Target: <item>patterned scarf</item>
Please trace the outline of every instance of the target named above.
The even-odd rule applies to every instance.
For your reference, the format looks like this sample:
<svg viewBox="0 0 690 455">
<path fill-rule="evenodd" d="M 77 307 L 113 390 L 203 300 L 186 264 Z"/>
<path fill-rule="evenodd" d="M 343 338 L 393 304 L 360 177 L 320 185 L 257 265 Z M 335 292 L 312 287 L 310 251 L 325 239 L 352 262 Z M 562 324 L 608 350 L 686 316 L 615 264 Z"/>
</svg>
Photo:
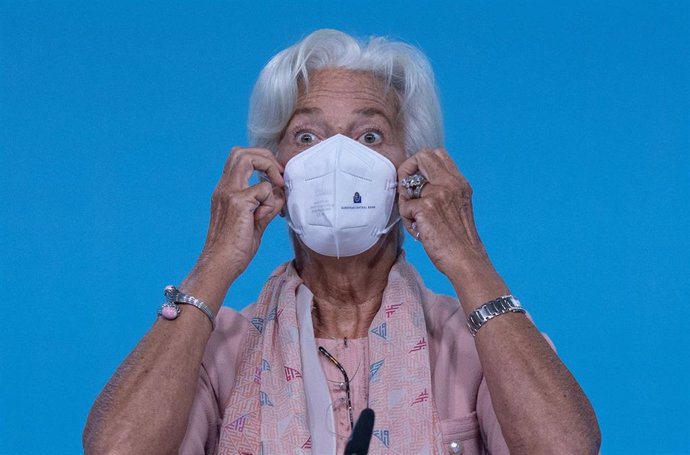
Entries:
<svg viewBox="0 0 690 455">
<path fill-rule="evenodd" d="M 328 388 L 318 358 L 311 318 L 311 293 L 303 284 L 290 262 L 278 268 L 267 281 L 254 308 L 251 322 L 255 329 L 251 330 L 245 346 L 234 388 L 226 404 L 220 435 L 218 454 L 232 454 L 263 455 L 283 453 L 306 454 L 335 454 L 335 435 L 327 430 L 333 419 Z M 423 286 L 412 266 L 400 255 L 390 272 L 380 308 L 371 324 L 368 336 L 370 362 L 369 369 L 369 406 L 376 413 L 374 430 L 370 450 L 372 454 L 381 452 L 418 454 L 441 453 L 443 449 L 440 426 L 432 395 L 427 334 L 421 299 Z"/>
</svg>

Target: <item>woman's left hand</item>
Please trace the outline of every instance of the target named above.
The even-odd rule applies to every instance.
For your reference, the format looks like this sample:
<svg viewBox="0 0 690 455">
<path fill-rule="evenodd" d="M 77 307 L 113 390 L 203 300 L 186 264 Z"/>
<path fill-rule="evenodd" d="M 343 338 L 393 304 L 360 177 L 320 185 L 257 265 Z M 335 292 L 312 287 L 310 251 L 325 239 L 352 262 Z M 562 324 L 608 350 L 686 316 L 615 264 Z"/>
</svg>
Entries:
<svg viewBox="0 0 690 455">
<path fill-rule="evenodd" d="M 423 186 L 420 198 L 410 198 L 407 190 L 399 182 L 399 210 L 405 226 L 410 234 L 422 242 L 427 253 L 437 268 L 451 279 L 463 270 L 475 263 L 488 264 L 488 258 L 475 226 L 472 204 L 472 189 L 444 148 L 423 149 L 402 163 L 398 169 L 398 181 L 415 174 L 422 174 L 428 182 Z"/>
</svg>

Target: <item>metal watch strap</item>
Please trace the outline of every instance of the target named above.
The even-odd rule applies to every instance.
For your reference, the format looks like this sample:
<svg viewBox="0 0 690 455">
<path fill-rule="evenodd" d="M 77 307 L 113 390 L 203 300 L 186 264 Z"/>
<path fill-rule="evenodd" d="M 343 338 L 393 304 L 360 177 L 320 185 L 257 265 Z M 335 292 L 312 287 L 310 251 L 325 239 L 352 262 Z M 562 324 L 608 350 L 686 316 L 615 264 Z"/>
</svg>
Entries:
<svg viewBox="0 0 690 455">
<path fill-rule="evenodd" d="M 508 313 L 526 313 L 525 309 L 521 306 L 520 302 L 512 295 L 505 295 L 484 304 L 472 312 L 467 319 L 467 325 L 470 332 L 474 338 L 479 329 L 489 320 L 497 316 Z"/>
<path fill-rule="evenodd" d="M 215 328 L 215 315 L 208 305 L 196 297 L 181 292 L 172 285 L 168 285 L 164 290 L 164 294 L 168 303 L 172 305 L 181 304 L 189 304 L 201 310 L 210 320 L 213 328 Z"/>
</svg>

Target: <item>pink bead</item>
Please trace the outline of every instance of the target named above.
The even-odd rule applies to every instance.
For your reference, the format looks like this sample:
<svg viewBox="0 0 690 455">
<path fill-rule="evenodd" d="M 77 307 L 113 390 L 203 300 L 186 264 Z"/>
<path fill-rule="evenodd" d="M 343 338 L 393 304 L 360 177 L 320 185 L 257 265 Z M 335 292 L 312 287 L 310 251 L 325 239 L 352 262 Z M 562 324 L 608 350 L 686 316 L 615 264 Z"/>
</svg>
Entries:
<svg viewBox="0 0 690 455">
<path fill-rule="evenodd" d="M 168 306 L 164 306 L 161 311 L 161 315 L 166 319 L 171 320 L 176 318 L 178 314 L 176 309 L 174 307 Z"/>
</svg>

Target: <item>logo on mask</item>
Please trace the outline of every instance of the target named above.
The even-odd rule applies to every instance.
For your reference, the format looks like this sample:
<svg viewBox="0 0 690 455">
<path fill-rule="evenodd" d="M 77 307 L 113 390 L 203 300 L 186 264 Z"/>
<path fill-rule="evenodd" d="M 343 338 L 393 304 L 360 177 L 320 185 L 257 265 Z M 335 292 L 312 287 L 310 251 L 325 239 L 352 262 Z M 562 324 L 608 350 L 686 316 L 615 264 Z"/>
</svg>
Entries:
<svg viewBox="0 0 690 455">
<path fill-rule="evenodd" d="M 358 204 L 362 202 L 360 194 L 357 192 L 355 192 L 353 198 L 353 203 L 354 203 Z"/>
</svg>

